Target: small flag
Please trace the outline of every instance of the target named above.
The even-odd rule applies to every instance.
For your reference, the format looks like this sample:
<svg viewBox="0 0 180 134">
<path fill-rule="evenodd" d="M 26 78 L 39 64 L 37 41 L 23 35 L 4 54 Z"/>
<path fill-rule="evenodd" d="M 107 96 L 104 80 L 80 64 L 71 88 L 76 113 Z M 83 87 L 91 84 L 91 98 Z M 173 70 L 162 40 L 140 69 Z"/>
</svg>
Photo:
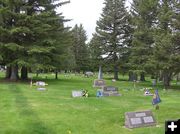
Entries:
<svg viewBox="0 0 180 134">
<path fill-rule="evenodd" d="M 153 94 L 152 104 L 155 105 L 161 102 L 161 100 L 158 93 L 158 90 L 156 88 L 154 95 Z"/>
</svg>

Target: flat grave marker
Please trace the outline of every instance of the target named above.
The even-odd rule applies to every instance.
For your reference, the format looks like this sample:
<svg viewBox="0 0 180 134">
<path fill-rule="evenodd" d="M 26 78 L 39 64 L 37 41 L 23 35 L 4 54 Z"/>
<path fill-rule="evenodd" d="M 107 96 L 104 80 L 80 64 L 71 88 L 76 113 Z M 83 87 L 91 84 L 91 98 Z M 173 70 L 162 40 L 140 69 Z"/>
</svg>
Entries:
<svg viewBox="0 0 180 134">
<path fill-rule="evenodd" d="M 121 94 L 119 94 L 118 89 L 117 87 L 109 86 L 104 86 L 103 89 L 103 96 L 121 96 Z"/>
<path fill-rule="evenodd" d="M 75 90 L 73 91 L 72 92 L 72 97 L 82 97 L 83 95 L 83 91 L 79 91 Z"/>
<path fill-rule="evenodd" d="M 37 89 L 37 90 L 42 91 L 46 90 L 46 88 L 40 87 L 38 88 Z"/>
<path fill-rule="evenodd" d="M 156 125 L 156 121 L 152 113 L 152 111 L 148 110 L 147 111 L 131 112 L 126 112 L 125 115 L 125 127 L 129 128 L 133 128 L 142 127 L 152 126 Z"/>
</svg>

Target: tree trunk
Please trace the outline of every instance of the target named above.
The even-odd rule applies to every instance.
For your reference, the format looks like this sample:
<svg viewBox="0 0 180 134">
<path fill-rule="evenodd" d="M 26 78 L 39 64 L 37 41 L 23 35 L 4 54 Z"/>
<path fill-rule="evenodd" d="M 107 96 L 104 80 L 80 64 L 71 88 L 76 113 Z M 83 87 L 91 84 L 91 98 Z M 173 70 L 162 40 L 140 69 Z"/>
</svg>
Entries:
<svg viewBox="0 0 180 134">
<path fill-rule="evenodd" d="M 58 79 L 58 72 L 59 71 L 55 70 L 55 79 Z"/>
<path fill-rule="evenodd" d="M 6 74 L 5 78 L 8 79 L 10 78 L 11 74 L 11 67 L 10 66 L 6 68 Z"/>
<path fill-rule="evenodd" d="M 167 72 L 165 72 L 163 76 L 163 80 L 165 88 L 166 89 L 170 86 L 171 76 L 171 74 Z"/>
<path fill-rule="evenodd" d="M 136 81 L 138 80 L 138 76 L 137 73 L 133 73 L 133 80 Z"/>
<path fill-rule="evenodd" d="M 114 79 L 116 80 L 120 79 L 118 77 L 118 68 L 115 64 L 114 69 Z"/>
<path fill-rule="evenodd" d="M 138 77 L 136 73 L 131 71 L 129 73 L 129 79 L 127 80 L 132 81 L 137 81 Z"/>
<path fill-rule="evenodd" d="M 36 77 L 40 76 L 39 75 L 39 70 L 36 70 Z"/>
<path fill-rule="evenodd" d="M 140 75 L 140 81 L 145 81 L 145 75 L 143 71 Z"/>
<path fill-rule="evenodd" d="M 159 76 L 159 81 L 163 81 L 163 73 L 164 72 L 160 71 Z"/>
<path fill-rule="evenodd" d="M 27 80 L 28 78 L 28 72 L 27 67 L 23 66 L 21 70 L 21 79 L 23 80 Z"/>
<path fill-rule="evenodd" d="M 11 65 L 11 73 L 10 80 L 16 81 L 16 79 L 17 81 L 19 77 L 18 76 L 18 66 L 17 65 L 13 65 L 12 67 Z"/>
<path fill-rule="evenodd" d="M 177 83 L 180 79 L 180 73 L 178 73 L 176 79 Z"/>
<path fill-rule="evenodd" d="M 129 71 L 129 79 L 127 80 L 132 81 L 134 80 L 133 72 Z"/>
</svg>

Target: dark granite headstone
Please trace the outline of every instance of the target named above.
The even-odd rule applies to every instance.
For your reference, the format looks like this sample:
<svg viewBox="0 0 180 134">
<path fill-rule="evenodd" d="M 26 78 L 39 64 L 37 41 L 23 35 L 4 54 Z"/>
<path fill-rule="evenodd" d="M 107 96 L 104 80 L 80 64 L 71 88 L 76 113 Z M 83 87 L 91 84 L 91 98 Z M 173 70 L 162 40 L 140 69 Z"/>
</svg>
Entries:
<svg viewBox="0 0 180 134">
<path fill-rule="evenodd" d="M 126 112 L 125 115 L 125 127 L 130 128 L 144 127 L 148 126 L 152 126 L 156 125 L 156 122 L 154 117 L 152 113 L 153 112 L 149 110 L 147 111 L 131 112 Z"/>
<path fill-rule="evenodd" d="M 105 85 L 105 81 L 101 79 L 97 79 L 99 80 L 94 80 L 94 85 L 92 86 L 97 87 L 104 87 Z"/>
<path fill-rule="evenodd" d="M 118 93 L 118 88 L 117 87 L 109 86 L 104 86 L 103 89 L 103 96 L 119 96 L 122 95 Z"/>
</svg>

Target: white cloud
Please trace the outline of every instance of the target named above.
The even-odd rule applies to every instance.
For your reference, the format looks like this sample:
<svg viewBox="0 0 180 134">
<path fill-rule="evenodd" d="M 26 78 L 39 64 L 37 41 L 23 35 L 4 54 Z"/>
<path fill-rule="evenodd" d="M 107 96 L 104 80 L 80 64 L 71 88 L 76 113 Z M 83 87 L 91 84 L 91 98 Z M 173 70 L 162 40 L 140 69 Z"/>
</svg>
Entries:
<svg viewBox="0 0 180 134">
<path fill-rule="evenodd" d="M 105 1 L 103 0 L 70 0 L 72 1 L 68 4 L 64 5 L 58 9 L 57 10 L 58 12 L 62 12 L 66 19 L 72 19 L 72 21 L 66 23 L 67 26 L 71 26 L 72 27 L 76 24 L 83 24 L 85 30 L 86 30 L 89 41 L 92 36 L 92 32 L 93 34 L 95 32 L 96 22 L 99 18 L 101 13 L 102 13 L 102 9 L 104 6 L 103 2 Z"/>
</svg>

